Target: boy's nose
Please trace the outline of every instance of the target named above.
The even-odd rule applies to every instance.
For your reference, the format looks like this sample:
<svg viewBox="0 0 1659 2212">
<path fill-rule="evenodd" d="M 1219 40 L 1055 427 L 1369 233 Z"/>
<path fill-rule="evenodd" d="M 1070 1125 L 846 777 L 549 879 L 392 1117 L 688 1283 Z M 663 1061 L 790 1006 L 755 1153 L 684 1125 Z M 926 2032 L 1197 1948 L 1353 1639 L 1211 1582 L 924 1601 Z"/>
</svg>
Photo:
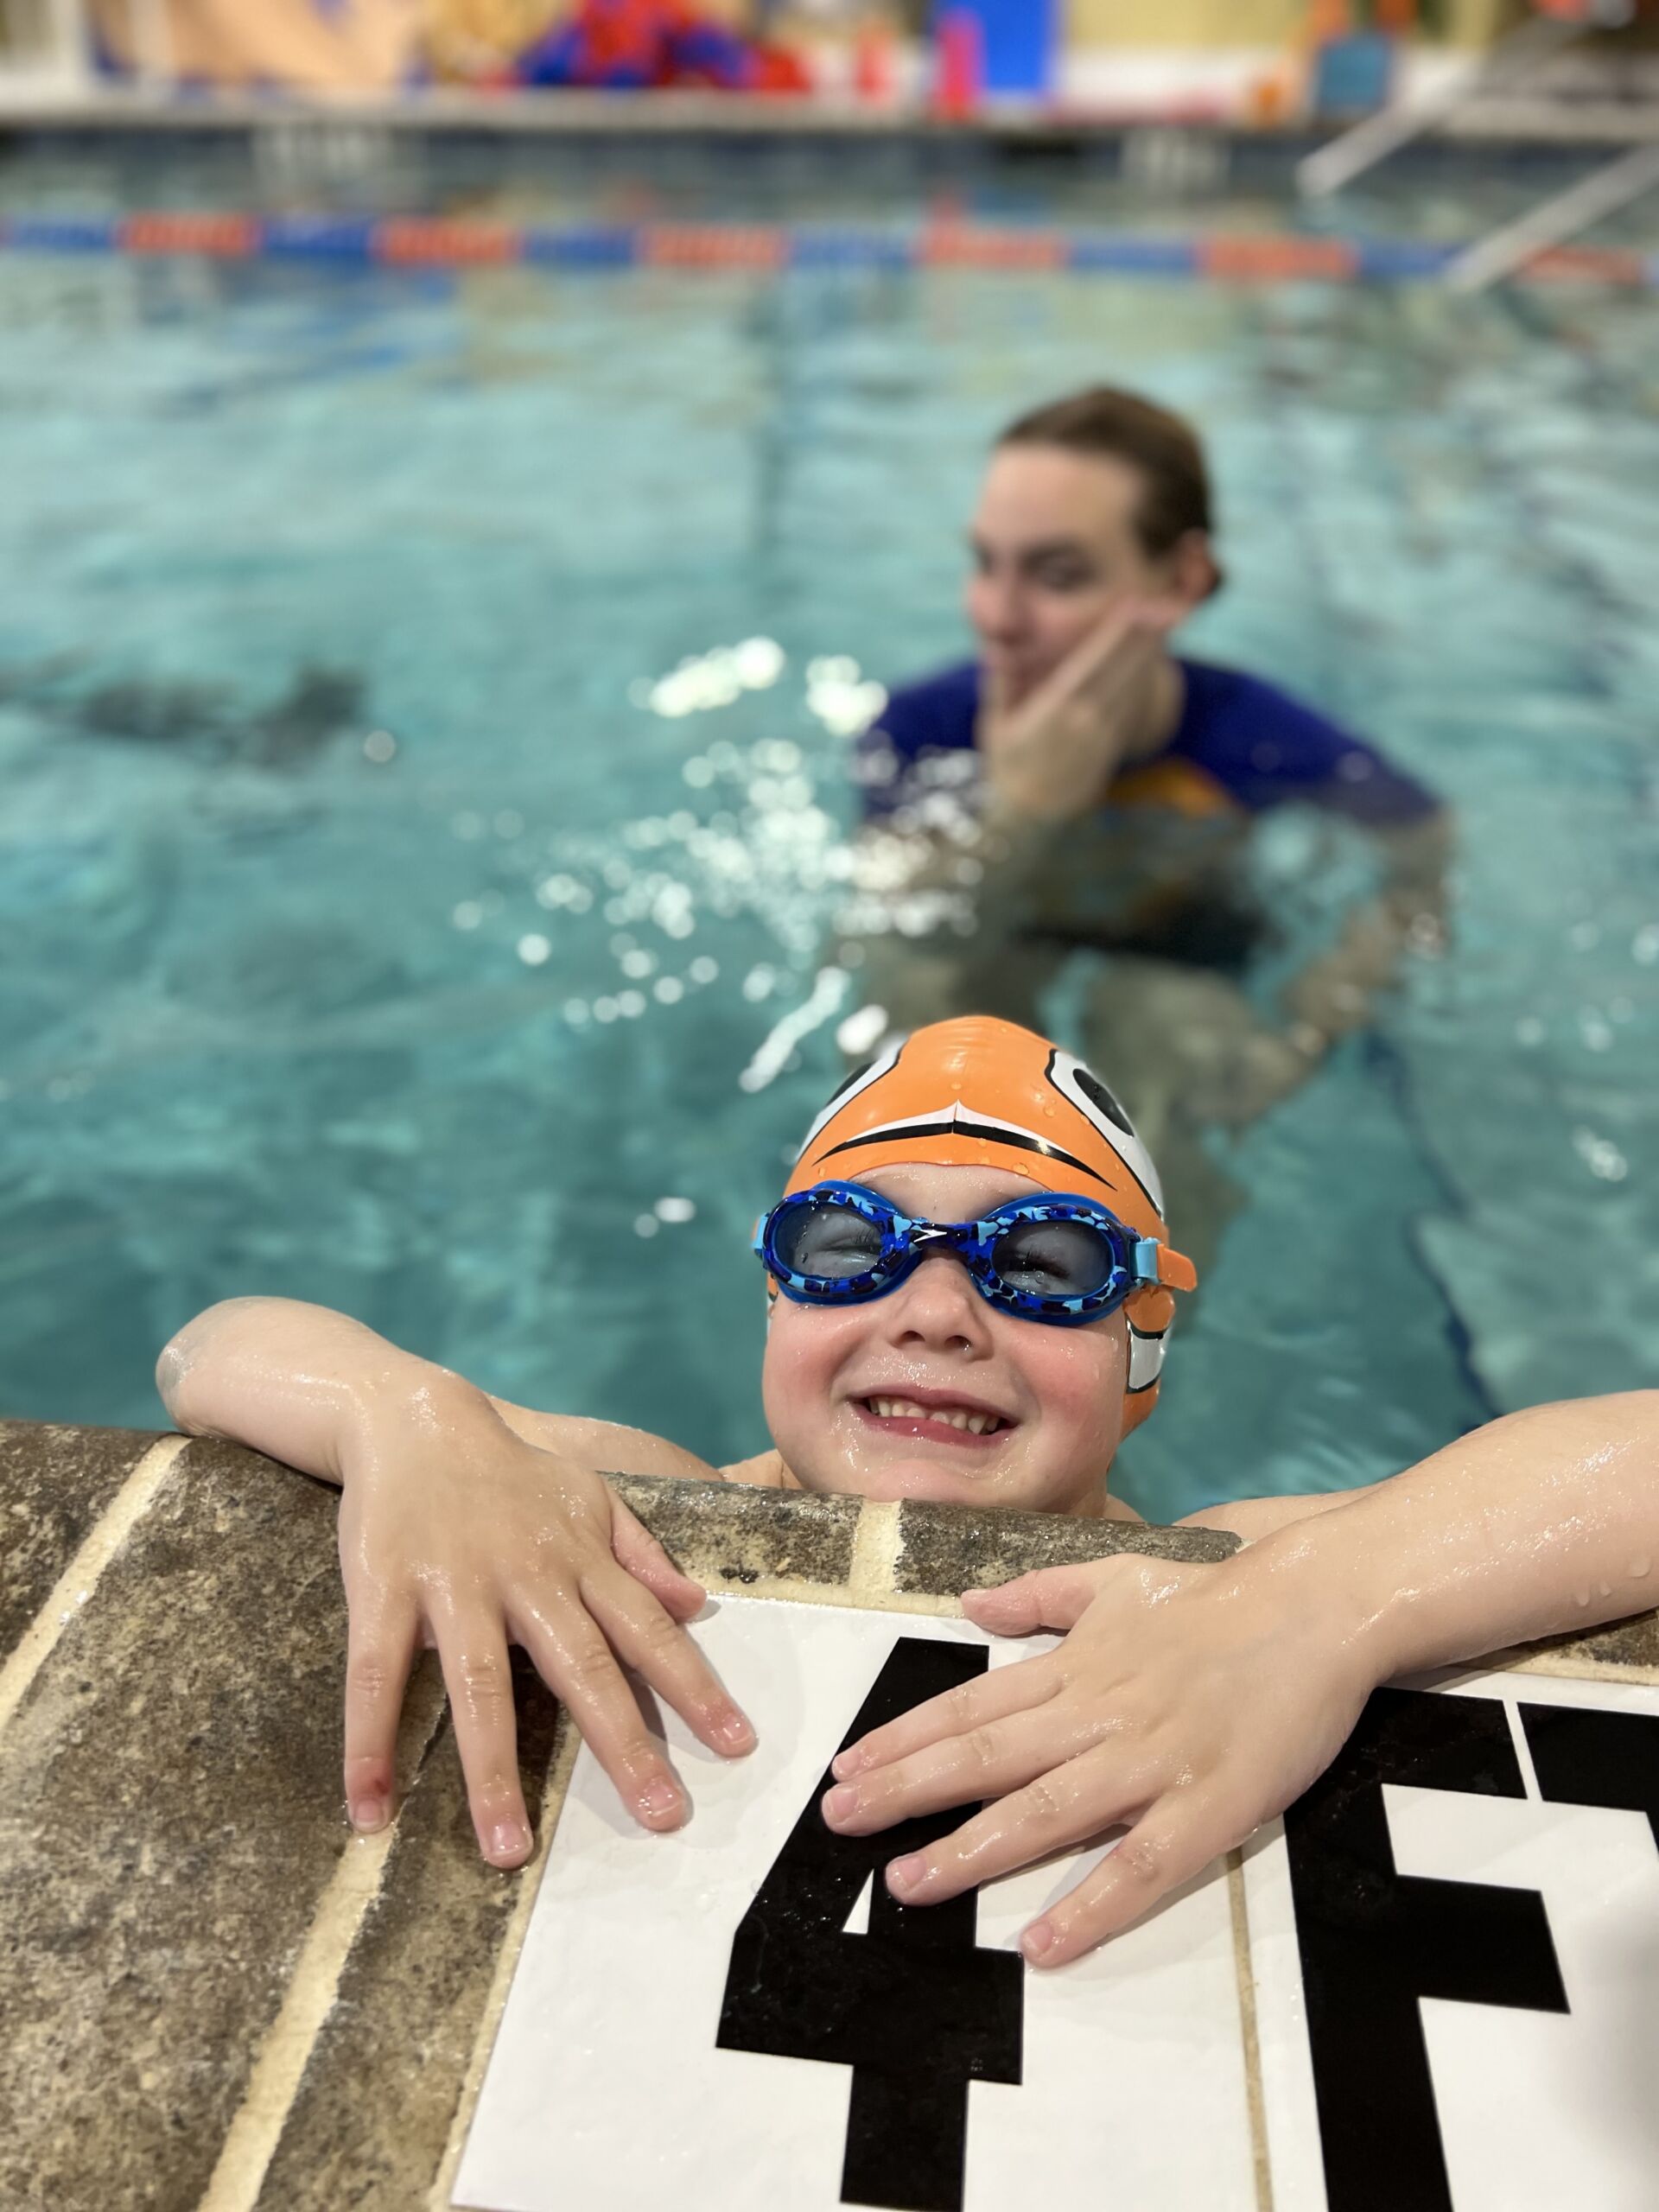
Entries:
<svg viewBox="0 0 1659 2212">
<path fill-rule="evenodd" d="M 892 1338 L 896 1343 L 910 1341 L 938 1345 L 959 1344 L 976 1351 L 989 1341 L 986 1309 L 960 1259 L 947 1250 L 924 1254 L 912 1272 L 888 1300 Z"/>
</svg>

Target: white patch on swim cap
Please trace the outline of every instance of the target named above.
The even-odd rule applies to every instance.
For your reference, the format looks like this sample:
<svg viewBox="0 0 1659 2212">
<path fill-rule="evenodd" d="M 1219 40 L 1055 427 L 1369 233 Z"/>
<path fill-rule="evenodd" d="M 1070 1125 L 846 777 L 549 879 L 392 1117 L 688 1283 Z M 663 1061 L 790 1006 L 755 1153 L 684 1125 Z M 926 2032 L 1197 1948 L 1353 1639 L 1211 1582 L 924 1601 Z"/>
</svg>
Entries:
<svg viewBox="0 0 1659 2212">
<path fill-rule="evenodd" d="M 1046 1072 L 1053 1084 L 1103 1138 L 1146 1192 L 1161 1217 L 1165 1211 L 1160 1181 L 1151 1156 L 1136 1135 L 1128 1115 L 1107 1085 L 1072 1053 L 1056 1048 L 1051 1054 Z"/>
<path fill-rule="evenodd" d="M 878 1054 L 863 1066 L 853 1071 L 835 1091 L 808 1128 L 798 1149 L 798 1159 L 807 1152 L 828 1122 L 857 1096 L 893 1069 L 906 1038 L 901 1033 L 889 1039 Z"/>
<path fill-rule="evenodd" d="M 1166 1350 L 1166 1331 L 1153 1334 L 1141 1332 L 1130 1322 L 1128 1330 L 1130 1351 L 1128 1389 L 1130 1394 L 1136 1394 L 1150 1387 L 1160 1380 Z"/>
</svg>

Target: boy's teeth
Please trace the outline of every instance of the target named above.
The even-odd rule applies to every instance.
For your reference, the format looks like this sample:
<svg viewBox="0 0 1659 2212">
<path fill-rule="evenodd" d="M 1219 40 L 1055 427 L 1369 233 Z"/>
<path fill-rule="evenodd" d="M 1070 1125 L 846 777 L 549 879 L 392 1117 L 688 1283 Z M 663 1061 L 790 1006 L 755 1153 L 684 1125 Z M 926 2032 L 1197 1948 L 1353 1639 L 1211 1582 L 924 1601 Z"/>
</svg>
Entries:
<svg viewBox="0 0 1659 2212">
<path fill-rule="evenodd" d="M 956 1428 L 976 1434 L 987 1433 L 1001 1426 L 1000 1417 L 963 1408 L 925 1408 L 912 1402 L 895 1398 L 876 1397 L 868 1402 L 878 1418 L 906 1418 L 942 1421 Z"/>
</svg>

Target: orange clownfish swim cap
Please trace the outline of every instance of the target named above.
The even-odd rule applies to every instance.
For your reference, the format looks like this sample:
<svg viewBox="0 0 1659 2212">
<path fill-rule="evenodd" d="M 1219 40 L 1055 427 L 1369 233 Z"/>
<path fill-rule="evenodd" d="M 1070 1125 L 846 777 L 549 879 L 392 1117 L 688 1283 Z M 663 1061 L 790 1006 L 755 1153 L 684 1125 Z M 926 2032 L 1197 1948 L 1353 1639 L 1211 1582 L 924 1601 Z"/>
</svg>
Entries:
<svg viewBox="0 0 1659 2212">
<path fill-rule="evenodd" d="M 890 1042 L 834 1093 L 809 1130 L 785 1188 L 785 1197 L 824 1180 L 855 1181 L 881 1168 L 913 1163 L 993 1168 L 1015 1173 L 1052 1192 L 1094 1197 L 1141 1237 L 1157 1240 L 1158 1280 L 1133 1292 L 1125 1303 L 1130 1347 L 1125 1433 L 1139 1424 L 1155 1404 L 1175 1291 L 1196 1287 L 1193 1264 L 1166 1244 L 1160 1185 L 1154 1166 L 1112 1091 L 1073 1055 L 1018 1025 L 988 1016 L 968 1016 L 934 1024 Z"/>
</svg>

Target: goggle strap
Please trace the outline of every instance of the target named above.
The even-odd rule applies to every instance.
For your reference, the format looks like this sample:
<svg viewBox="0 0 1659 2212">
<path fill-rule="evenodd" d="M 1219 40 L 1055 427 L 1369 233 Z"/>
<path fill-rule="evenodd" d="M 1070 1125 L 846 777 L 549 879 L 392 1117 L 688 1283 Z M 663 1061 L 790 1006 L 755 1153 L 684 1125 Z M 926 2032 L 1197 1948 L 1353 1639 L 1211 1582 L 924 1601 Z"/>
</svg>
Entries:
<svg viewBox="0 0 1659 2212">
<path fill-rule="evenodd" d="M 1188 1292 L 1197 1288 L 1197 1271 L 1191 1260 L 1155 1239 L 1140 1239 L 1135 1246 L 1135 1270 L 1138 1281 Z"/>
</svg>

